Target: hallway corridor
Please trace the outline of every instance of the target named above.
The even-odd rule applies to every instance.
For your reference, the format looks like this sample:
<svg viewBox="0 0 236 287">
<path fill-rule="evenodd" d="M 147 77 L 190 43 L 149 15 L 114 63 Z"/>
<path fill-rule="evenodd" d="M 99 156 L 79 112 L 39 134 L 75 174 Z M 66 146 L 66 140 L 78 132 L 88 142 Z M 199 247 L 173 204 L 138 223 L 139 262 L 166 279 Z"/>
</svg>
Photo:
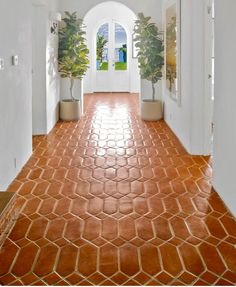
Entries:
<svg viewBox="0 0 236 287">
<path fill-rule="evenodd" d="M 0 283 L 7 285 L 169 285 L 236 285 L 236 222 L 210 184 L 212 174 L 210 158 L 188 155 L 177 139 L 164 122 L 142 122 L 137 114 L 137 95 L 129 94 L 95 94 L 85 97 L 86 114 L 80 122 L 59 122 L 49 136 L 39 136 L 34 138 L 34 153 L 30 160 L 9 188 L 10 192 L 17 192 L 19 202 L 22 206 L 18 220 L 6 240 L 0 252 Z"/>
</svg>

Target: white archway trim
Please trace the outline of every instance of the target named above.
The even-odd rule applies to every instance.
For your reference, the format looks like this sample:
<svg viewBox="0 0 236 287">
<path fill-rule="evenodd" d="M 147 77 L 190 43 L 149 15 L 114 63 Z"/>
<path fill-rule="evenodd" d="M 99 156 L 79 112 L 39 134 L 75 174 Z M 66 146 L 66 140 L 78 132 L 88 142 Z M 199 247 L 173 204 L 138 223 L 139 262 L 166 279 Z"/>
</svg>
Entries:
<svg viewBox="0 0 236 287">
<path fill-rule="evenodd" d="M 132 58 L 132 35 L 133 31 L 134 23 L 137 18 L 136 14 L 128 7 L 121 3 L 113 1 L 107 1 L 99 4 L 90 9 L 87 13 L 84 18 L 84 22 L 86 26 L 86 34 L 88 47 L 90 51 L 90 67 L 84 79 L 84 93 L 91 93 L 94 91 L 95 65 L 96 60 L 95 56 L 96 44 L 96 34 L 97 30 L 102 24 L 112 20 L 124 27 L 127 34 L 128 57 L 129 59 L 127 64 L 129 73 L 129 78 L 130 83 L 129 87 L 129 92 L 136 93 L 140 93 L 140 79 L 137 59 Z M 107 11 L 109 11 L 109 17 L 106 16 L 108 15 Z"/>
</svg>

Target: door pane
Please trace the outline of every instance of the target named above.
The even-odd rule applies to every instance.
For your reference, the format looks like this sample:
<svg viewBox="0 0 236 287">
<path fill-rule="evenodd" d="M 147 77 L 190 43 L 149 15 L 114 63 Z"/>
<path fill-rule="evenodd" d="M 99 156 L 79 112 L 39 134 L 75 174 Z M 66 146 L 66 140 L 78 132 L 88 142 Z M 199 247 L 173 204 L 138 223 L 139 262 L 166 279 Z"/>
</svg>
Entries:
<svg viewBox="0 0 236 287">
<path fill-rule="evenodd" d="M 109 24 L 107 23 L 105 24 L 103 24 L 99 29 L 97 33 L 97 45 L 96 54 L 97 52 L 96 59 L 96 67 L 98 71 L 107 71 L 108 69 L 108 52 L 109 28 Z"/>
<path fill-rule="evenodd" d="M 115 70 L 127 70 L 127 35 L 125 29 L 120 25 L 116 23 L 115 24 Z"/>
</svg>

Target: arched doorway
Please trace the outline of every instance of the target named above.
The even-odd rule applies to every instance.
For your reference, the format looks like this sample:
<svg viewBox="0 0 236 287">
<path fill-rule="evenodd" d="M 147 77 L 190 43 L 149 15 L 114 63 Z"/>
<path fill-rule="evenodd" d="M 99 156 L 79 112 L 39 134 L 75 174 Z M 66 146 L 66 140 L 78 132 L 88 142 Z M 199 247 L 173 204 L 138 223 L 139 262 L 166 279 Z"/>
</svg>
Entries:
<svg viewBox="0 0 236 287">
<path fill-rule="evenodd" d="M 140 79 L 137 59 L 133 57 L 132 48 L 133 45 L 132 40 L 133 28 L 135 24 L 136 16 L 128 7 L 118 2 L 108 1 L 97 5 L 88 12 L 84 18 L 84 22 L 86 26 L 87 41 L 90 52 L 90 67 L 84 79 L 84 93 L 103 92 L 125 92 L 140 93 Z M 102 54 L 98 55 L 98 43 L 99 39 L 105 41 Z M 109 18 L 107 15 L 109 10 Z"/>
<path fill-rule="evenodd" d="M 94 91 L 97 92 L 101 91 L 104 92 L 130 92 L 130 69 L 129 65 L 128 65 L 130 61 L 128 56 L 130 55 L 127 45 L 127 32 L 123 25 L 116 22 L 115 20 L 108 19 L 98 27 L 96 35 L 95 34 L 96 40 L 96 66 L 94 70 L 95 81 L 94 82 Z"/>
</svg>

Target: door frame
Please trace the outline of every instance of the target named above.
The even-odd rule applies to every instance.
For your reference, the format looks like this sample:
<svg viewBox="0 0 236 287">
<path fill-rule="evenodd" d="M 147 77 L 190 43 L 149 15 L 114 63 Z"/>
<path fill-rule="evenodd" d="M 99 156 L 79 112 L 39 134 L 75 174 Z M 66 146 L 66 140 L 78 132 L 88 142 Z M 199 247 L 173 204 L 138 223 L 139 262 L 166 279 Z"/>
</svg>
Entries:
<svg viewBox="0 0 236 287">
<path fill-rule="evenodd" d="M 97 92 L 96 89 L 96 77 L 98 72 L 96 66 L 96 45 L 97 33 L 100 27 L 105 24 L 108 23 L 109 27 L 109 34 L 108 43 L 113 43 L 108 46 L 110 51 L 108 52 L 109 66 L 110 70 L 106 71 L 98 71 L 101 73 L 110 72 L 110 77 L 109 75 L 111 86 L 110 91 L 107 92 L 119 92 L 117 91 L 113 91 L 113 82 L 115 75 L 116 71 L 117 72 L 127 73 L 128 81 L 128 86 L 127 90 L 120 92 L 130 92 L 131 85 L 130 84 L 130 63 L 132 55 L 132 51 L 130 49 L 130 45 L 132 37 L 132 35 L 129 35 L 129 32 L 125 24 L 122 23 L 118 20 L 116 20 L 111 17 L 102 20 L 98 22 L 96 26 L 94 27 L 92 35 L 93 35 L 92 56 L 92 68 L 93 82 L 92 80 L 93 86 L 93 92 Z M 127 39 L 127 45 L 128 49 L 127 58 L 127 70 L 125 71 L 117 71 L 115 70 L 115 66 L 113 66 L 113 61 L 115 56 L 114 54 L 115 44 L 114 46 L 115 40 L 115 23 L 116 23 L 122 26 L 126 33 Z"/>
<path fill-rule="evenodd" d="M 212 99 L 213 88 L 212 83 L 212 51 L 213 47 L 212 36 L 213 32 L 212 27 L 213 29 L 212 22 L 212 4 L 214 0 L 206 0 L 204 9 L 205 21 L 205 25 L 204 23 L 205 29 L 205 90 L 204 113 L 204 124 L 205 122 L 204 129 L 204 155 L 211 155 L 213 151 L 212 150 L 212 131 L 214 103 Z"/>
</svg>

